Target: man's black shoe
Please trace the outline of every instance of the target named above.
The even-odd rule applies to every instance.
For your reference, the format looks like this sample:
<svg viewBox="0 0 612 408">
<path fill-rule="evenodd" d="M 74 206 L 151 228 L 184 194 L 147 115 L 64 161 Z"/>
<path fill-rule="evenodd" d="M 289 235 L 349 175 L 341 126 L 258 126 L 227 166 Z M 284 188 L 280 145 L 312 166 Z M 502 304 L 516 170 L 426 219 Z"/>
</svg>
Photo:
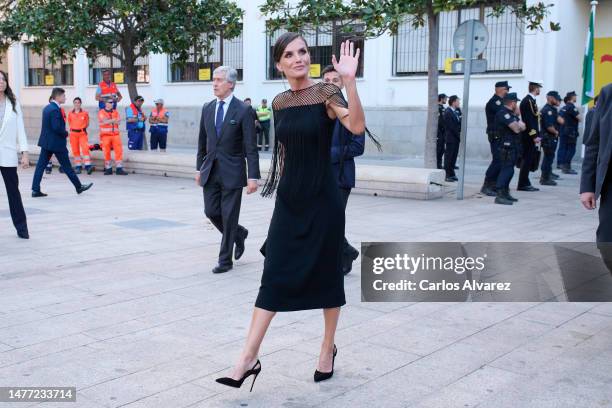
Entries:
<svg viewBox="0 0 612 408">
<path fill-rule="evenodd" d="M 93 185 L 93 183 L 87 183 L 89 184 L 82 185 L 76 190 L 77 194 L 80 194 L 86 191 L 92 187 Z"/>
<path fill-rule="evenodd" d="M 244 232 L 236 238 L 235 246 L 234 255 L 235 260 L 239 260 L 243 254 L 245 250 L 245 241 L 248 235 L 248 230 L 244 228 Z"/>
<path fill-rule="evenodd" d="M 211 271 L 215 274 L 224 273 L 232 269 L 232 265 L 218 265 Z"/>
<path fill-rule="evenodd" d="M 494 186 L 488 183 L 484 183 L 480 191 L 483 194 L 487 196 L 495 197 L 497 195 L 495 189 L 494 191 Z"/>
<path fill-rule="evenodd" d="M 113 173 L 113 172 L 112 168 L 108 168 L 104 170 L 104 175 L 112 175 Z"/>
<path fill-rule="evenodd" d="M 23 230 L 16 231 L 19 238 L 25 239 L 29 239 L 29 234 L 27 229 Z"/>
<path fill-rule="evenodd" d="M 95 168 L 96 167 L 93 166 L 89 167 L 86 171 L 88 175 L 90 175 L 94 172 Z"/>
<path fill-rule="evenodd" d="M 517 191 L 523 191 L 532 192 L 539 191 L 539 189 L 534 187 L 530 185 L 529 186 L 519 187 L 518 186 Z"/>
<path fill-rule="evenodd" d="M 556 182 L 551 179 L 541 179 L 540 182 L 541 185 L 554 186 L 558 185 L 557 184 Z"/>
<path fill-rule="evenodd" d="M 116 175 L 123 175 L 125 176 L 129 174 L 125 171 L 124 171 L 122 167 L 118 167 L 116 170 Z"/>
<path fill-rule="evenodd" d="M 52 172 L 52 167 L 48 167 L 46 168 L 45 169 L 45 173 L 47 174 L 51 174 Z"/>
<path fill-rule="evenodd" d="M 43 193 L 40 191 L 32 191 L 32 197 L 36 198 L 37 197 L 45 197 L 49 194 Z"/>
<path fill-rule="evenodd" d="M 565 168 L 562 170 L 563 174 L 569 174 L 574 175 L 578 174 L 577 171 L 574 170 L 570 168 Z"/>
<path fill-rule="evenodd" d="M 454 182 L 458 181 L 458 178 L 456 176 L 452 176 L 450 177 L 446 177 L 445 181 L 448 182 Z"/>
<path fill-rule="evenodd" d="M 551 174 L 553 180 L 557 180 L 560 179 L 560 176 L 557 174 L 553 172 Z"/>
</svg>

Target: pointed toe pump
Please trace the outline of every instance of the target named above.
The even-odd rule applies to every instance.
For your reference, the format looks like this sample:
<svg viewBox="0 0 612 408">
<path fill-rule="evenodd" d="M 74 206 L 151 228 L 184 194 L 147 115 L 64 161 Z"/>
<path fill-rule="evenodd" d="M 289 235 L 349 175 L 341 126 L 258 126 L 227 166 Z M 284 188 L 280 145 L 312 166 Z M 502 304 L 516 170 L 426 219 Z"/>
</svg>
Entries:
<svg viewBox="0 0 612 408">
<path fill-rule="evenodd" d="M 334 372 L 334 366 L 335 358 L 337 354 L 337 348 L 335 344 L 334 347 L 332 361 L 332 370 L 329 372 L 320 372 L 319 370 L 315 370 L 314 377 L 314 382 L 320 382 L 328 379 L 332 377 Z"/>
<path fill-rule="evenodd" d="M 259 360 L 258 360 L 251 369 L 247 370 L 239 380 L 236 380 L 230 377 L 217 378 L 216 381 L 217 382 L 224 385 L 235 388 L 240 388 L 245 380 L 252 375 L 254 376 L 250 391 L 251 393 L 253 388 L 255 380 L 261 371 L 261 364 Z"/>
</svg>

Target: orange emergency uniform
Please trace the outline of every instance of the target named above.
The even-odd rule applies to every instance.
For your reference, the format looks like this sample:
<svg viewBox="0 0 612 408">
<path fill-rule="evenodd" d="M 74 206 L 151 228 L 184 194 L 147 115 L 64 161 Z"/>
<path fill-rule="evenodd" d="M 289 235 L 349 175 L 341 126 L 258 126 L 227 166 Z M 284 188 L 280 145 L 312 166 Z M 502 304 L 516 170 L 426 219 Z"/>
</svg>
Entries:
<svg viewBox="0 0 612 408">
<path fill-rule="evenodd" d="M 87 128 L 89 125 L 89 115 L 87 111 L 82 110 L 76 113 L 73 109 L 67 116 L 67 122 L 70 130 L 69 137 L 71 147 L 74 158 L 75 167 L 79 168 L 84 164 L 86 168 L 90 168 L 91 164 L 90 152 L 88 139 Z"/>
<path fill-rule="evenodd" d="M 104 120 L 112 119 L 116 120 L 119 119 L 119 114 L 117 110 L 107 111 L 105 108 L 99 111 L 98 115 L 100 131 L 100 140 L 104 154 L 105 165 L 105 169 L 111 168 L 111 148 L 114 152 L 115 158 L 115 163 L 117 168 L 122 168 L 122 151 L 123 151 L 119 127 L 119 123 L 112 124 L 106 123 L 108 124 L 103 123 Z"/>
</svg>

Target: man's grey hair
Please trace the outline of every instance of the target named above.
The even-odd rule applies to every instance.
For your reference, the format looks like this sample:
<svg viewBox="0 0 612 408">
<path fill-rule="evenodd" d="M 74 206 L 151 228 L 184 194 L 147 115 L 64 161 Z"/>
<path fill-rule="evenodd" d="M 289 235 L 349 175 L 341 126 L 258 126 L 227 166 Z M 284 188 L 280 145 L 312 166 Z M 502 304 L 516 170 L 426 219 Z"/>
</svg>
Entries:
<svg viewBox="0 0 612 408">
<path fill-rule="evenodd" d="M 232 90 L 233 89 L 234 89 L 238 78 L 238 74 L 237 70 L 230 66 L 219 66 L 213 71 L 213 75 L 216 73 L 224 73 L 227 81 L 233 84 Z"/>
</svg>

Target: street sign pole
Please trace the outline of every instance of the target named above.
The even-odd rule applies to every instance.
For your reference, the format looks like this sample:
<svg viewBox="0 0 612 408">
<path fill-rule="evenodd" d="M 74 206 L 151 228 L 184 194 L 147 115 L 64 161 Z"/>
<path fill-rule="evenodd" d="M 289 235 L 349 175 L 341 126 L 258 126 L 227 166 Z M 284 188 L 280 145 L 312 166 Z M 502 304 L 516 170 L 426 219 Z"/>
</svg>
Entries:
<svg viewBox="0 0 612 408">
<path fill-rule="evenodd" d="M 463 200 L 464 196 L 464 183 L 465 173 L 466 151 L 466 143 L 468 116 L 470 79 L 472 64 L 474 40 L 474 20 L 469 20 L 467 23 L 467 33 L 465 46 L 466 48 L 463 97 L 462 109 L 463 113 L 462 116 L 460 140 L 460 164 L 457 193 L 457 200 Z"/>
</svg>

